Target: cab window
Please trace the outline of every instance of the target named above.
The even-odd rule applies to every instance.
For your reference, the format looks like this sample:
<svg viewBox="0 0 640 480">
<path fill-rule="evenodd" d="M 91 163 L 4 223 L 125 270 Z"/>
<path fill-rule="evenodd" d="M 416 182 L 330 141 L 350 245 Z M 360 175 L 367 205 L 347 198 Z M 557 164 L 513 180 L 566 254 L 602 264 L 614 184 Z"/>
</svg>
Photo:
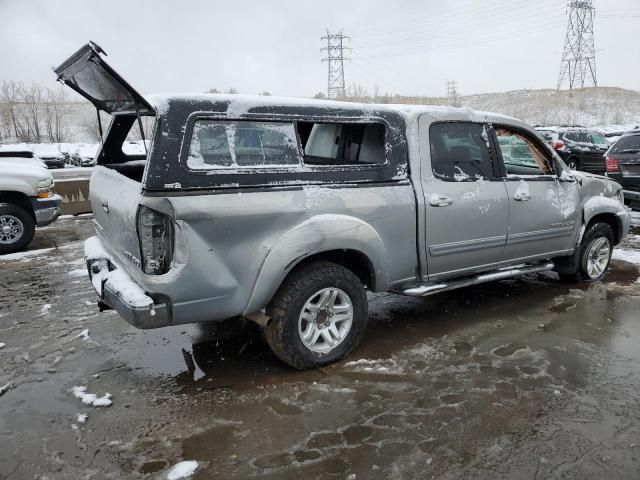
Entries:
<svg viewBox="0 0 640 480">
<path fill-rule="evenodd" d="M 465 122 L 434 123 L 430 128 L 430 146 L 432 171 L 435 177 L 445 181 L 474 181 L 482 179 L 495 177 L 492 159 L 489 147 L 488 136 L 484 125 Z"/>
<path fill-rule="evenodd" d="M 188 167 L 194 170 L 219 168 L 270 167 L 297 166 L 299 162 L 299 155 L 296 134 L 293 123 L 239 121 L 235 122 L 202 119 L 198 119 L 194 125 L 187 160 Z"/>
<path fill-rule="evenodd" d="M 506 171 L 507 175 L 550 175 L 552 172 L 545 154 L 539 146 L 526 136 L 516 131 L 500 127 L 495 129 L 498 144 Z"/>
</svg>

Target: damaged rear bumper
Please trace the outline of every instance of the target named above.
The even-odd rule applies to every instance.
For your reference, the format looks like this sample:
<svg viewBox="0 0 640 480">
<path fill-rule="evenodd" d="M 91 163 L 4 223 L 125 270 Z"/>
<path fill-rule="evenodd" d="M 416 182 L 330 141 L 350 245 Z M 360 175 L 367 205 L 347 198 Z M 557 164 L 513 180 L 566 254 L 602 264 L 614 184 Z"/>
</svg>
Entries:
<svg viewBox="0 0 640 480">
<path fill-rule="evenodd" d="M 107 253 L 98 237 L 94 236 L 85 241 L 85 259 L 92 284 L 99 298 L 101 309 L 113 309 L 130 324 L 141 329 L 160 328 L 171 324 L 170 311 L 166 303 L 156 303 L 122 268 L 118 268 L 111 256 Z"/>
</svg>

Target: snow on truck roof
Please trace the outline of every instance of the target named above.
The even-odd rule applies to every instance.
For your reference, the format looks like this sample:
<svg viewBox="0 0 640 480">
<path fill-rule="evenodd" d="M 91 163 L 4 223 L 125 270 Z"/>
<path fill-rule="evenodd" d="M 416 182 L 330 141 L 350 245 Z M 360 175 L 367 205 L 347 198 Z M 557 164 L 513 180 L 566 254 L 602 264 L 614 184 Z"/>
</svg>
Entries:
<svg viewBox="0 0 640 480">
<path fill-rule="evenodd" d="M 414 119 L 421 115 L 426 114 L 438 120 L 444 120 L 448 119 L 497 122 L 504 121 L 521 123 L 517 119 L 504 115 L 488 112 L 479 111 L 464 107 L 460 108 L 446 106 L 426 105 L 388 104 L 360 103 L 343 101 L 271 96 L 229 94 L 152 94 L 144 97 L 156 110 L 159 115 L 167 113 L 170 102 L 183 102 L 214 103 L 228 102 L 227 112 L 239 115 L 249 112 L 251 108 L 267 106 L 280 107 L 308 107 L 341 110 L 345 112 L 353 111 L 354 116 L 362 116 L 364 112 L 373 114 L 384 112 L 389 112 L 399 114 L 409 119 Z"/>
</svg>

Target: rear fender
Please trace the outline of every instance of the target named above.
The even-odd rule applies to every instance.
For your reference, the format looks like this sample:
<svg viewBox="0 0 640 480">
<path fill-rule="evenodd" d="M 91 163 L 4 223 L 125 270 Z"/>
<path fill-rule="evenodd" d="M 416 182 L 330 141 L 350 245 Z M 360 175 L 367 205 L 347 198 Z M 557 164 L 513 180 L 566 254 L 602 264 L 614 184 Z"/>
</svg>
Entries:
<svg viewBox="0 0 640 480">
<path fill-rule="evenodd" d="M 359 219 L 344 215 L 334 215 L 328 214 L 314 216 L 282 235 L 268 252 L 258 274 L 245 314 L 254 313 L 264 308 L 274 295 L 287 275 L 304 259 L 316 254 L 334 250 L 356 250 L 365 255 L 373 265 L 376 285 L 378 290 L 383 290 L 388 286 L 387 269 L 385 263 L 385 246 L 377 232 L 367 223 Z"/>
</svg>

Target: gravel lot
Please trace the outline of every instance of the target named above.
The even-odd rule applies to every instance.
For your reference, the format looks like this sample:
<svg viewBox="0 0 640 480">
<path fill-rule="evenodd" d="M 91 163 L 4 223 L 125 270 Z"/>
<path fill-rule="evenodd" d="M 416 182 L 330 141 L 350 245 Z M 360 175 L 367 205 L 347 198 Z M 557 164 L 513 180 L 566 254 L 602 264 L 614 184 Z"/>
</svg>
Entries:
<svg viewBox="0 0 640 480">
<path fill-rule="evenodd" d="M 636 264 L 614 260 L 605 281 L 582 285 L 564 285 L 552 274 L 544 274 L 446 293 L 423 300 L 384 295 L 370 296 L 371 326 L 360 348 L 346 361 L 320 370 L 297 373 L 277 361 L 251 324 L 242 328 L 187 326 L 150 331 L 135 330 L 112 312 L 99 313 L 82 261 L 82 241 L 93 233 L 90 217 L 64 218 L 39 232 L 28 253 L 0 257 L 0 406 L 0 479 L 166 478 L 168 469 L 182 460 L 197 460 L 196 479 L 228 478 L 449 479 L 640 479 L 640 270 Z M 627 260 L 640 253 L 640 230 L 623 244 Z M 86 405 L 72 387 L 85 387 L 84 400 L 90 392 L 111 406 Z"/>
</svg>

